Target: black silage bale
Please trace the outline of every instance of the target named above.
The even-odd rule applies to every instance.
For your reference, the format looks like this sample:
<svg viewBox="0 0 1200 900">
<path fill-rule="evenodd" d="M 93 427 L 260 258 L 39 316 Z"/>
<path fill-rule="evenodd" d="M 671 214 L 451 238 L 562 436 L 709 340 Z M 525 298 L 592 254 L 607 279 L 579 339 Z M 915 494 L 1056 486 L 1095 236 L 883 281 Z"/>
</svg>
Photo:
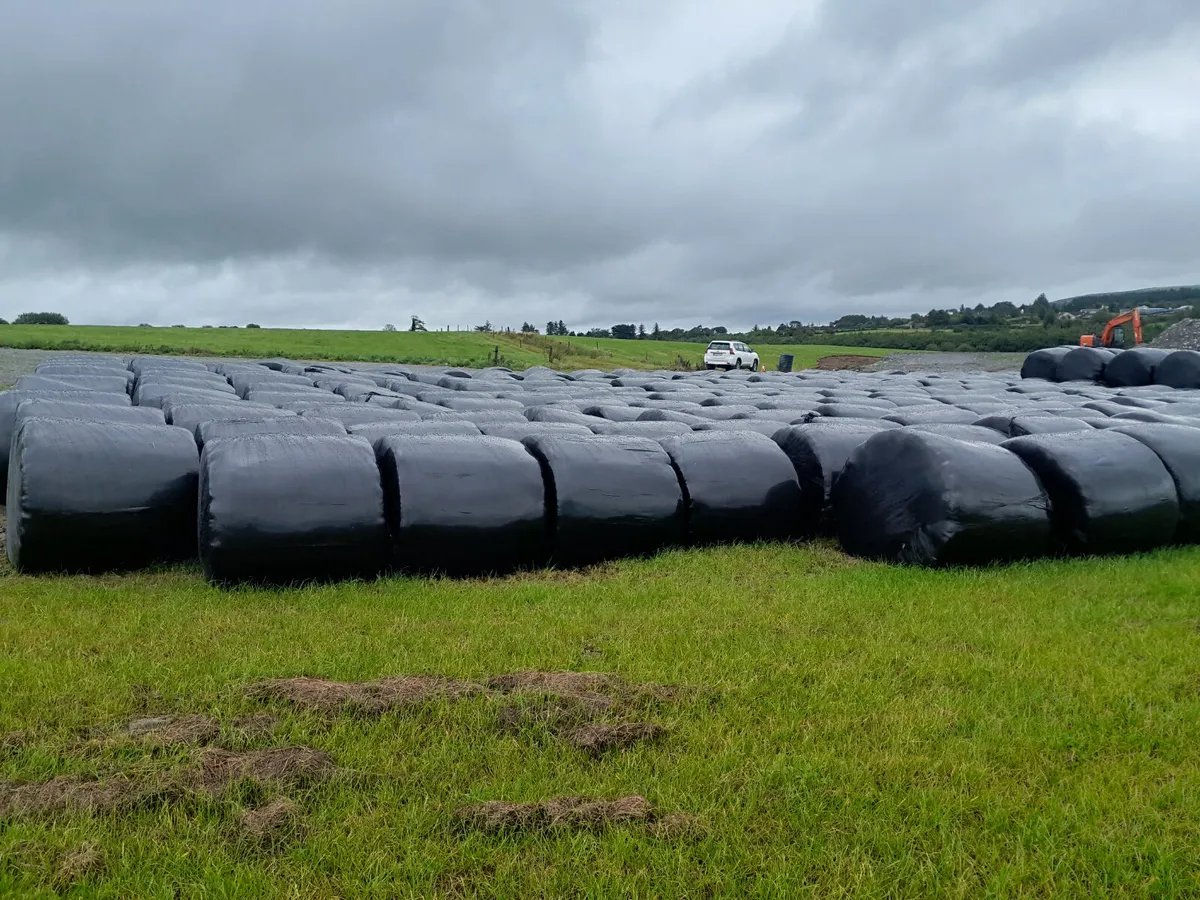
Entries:
<svg viewBox="0 0 1200 900">
<path fill-rule="evenodd" d="M 561 434 L 571 434 L 587 436 L 593 434 L 586 426 L 564 423 L 546 423 L 525 421 L 524 423 L 498 422 L 480 424 L 479 429 L 484 435 L 520 441 L 529 436 Z"/>
<path fill-rule="evenodd" d="M 772 438 L 788 458 L 797 476 L 802 496 L 797 514 L 797 522 L 807 529 L 806 534 L 830 532 L 833 523 L 830 492 L 852 452 L 874 435 L 889 429 L 870 420 L 840 420 L 832 419 L 825 422 L 796 425 L 777 430 Z"/>
<path fill-rule="evenodd" d="M 376 576 L 386 567 L 388 540 L 381 483 L 373 449 L 367 441 L 353 436 L 253 434 L 215 440 L 206 446 L 201 456 L 199 491 L 199 554 L 208 579 L 221 584 L 244 582 L 282 584 Z"/>
<path fill-rule="evenodd" d="M 1010 437 L 1017 437 L 1026 435 L 1049 434 L 1090 431 L 1095 429 L 1087 420 L 1057 416 L 1029 416 L 1019 415 L 1011 418 L 1008 433 Z"/>
<path fill-rule="evenodd" d="M 927 566 L 978 565 L 1045 555 L 1052 547 L 1052 536 L 1046 493 L 1032 471 L 1017 457 L 1003 447 L 981 442 L 968 442 L 906 428 L 874 435 L 852 452 L 830 493 L 837 533 L 844 550 L 854 555 Z"/>
<path fill-rule="evenodd" d="M 490 411 L 509 410 L 521 414 L 526 407 L 517 401 L 492 398 L 482 398 L 475 396 L 449 396 L 438 399 L 437 404 L 453 411 Z"/>
<path fill-rule="evenodd" d="M 83 376 L 95 376 L 120 377 L 125 379 L 127 383 L 132 383 L 136 377 L 132 372 L 123 367 L 112 367 L 100 365 L 91 365 L 83 363 L 65 363 L 48 362 L 37 365 L 34 374 L 47 377 L 55 378 Z"/>
<path fill-rule="evenodd" d="M 901 425 L 932 424 L 973 424 L 979 417 L 976 412 L 942 404 L 936 407 L 930 406 L 922 406 L 906 407 L 889 413 L 885 418 Z"/>
<path fill-rule="evenodd" d="M 165 425 L 166 421 L 160 409 L 118 405 L 99 405 L 83 401 L 44 399 L 29 399 L 18 404 L 13 421 L 14 433 L 24 419 L 35 417 L 107 422 L 120 422 L 147 425 Z"/>
<path fill-rule="evenodd" d="M 519 442 L 498 437 L 438 435 L 392 435 L 381 440 L 377 449 L 391 539 L 391 562 L 400 571 L 444 574 L 464 577 L 507 573 L 544 564 L 550 552 L 546 497 L 541 465 Z"/>
<path fill-rule="evenodd" d="M 785 424 L 772 420 L 744 419 L 736 419 L 725 421 L 705 421 L 693 426 L 693 431 L 700 433 L 716 432 L 733 433 L 750 433 L 759 434 L 772 439 L 780 431 L 791 427 L 790 423 Z"/>
<path fill-rule="evenodd" d="M 168 423 L 184 428 L 194 433 L 196 426 L 205 421 L 239 420 L 295 417 L 295 413 L 242 401 L 235 401 L 221 404 L 167 403 L 162 409 Z"/>
<path fill-rule="evenodd" d="M 340 405 L 335 404 L 319 408 L 315 407 L 300 410 L 298 415 L 302 418 L 309 417 L 323 419 L 334 419 L 346 425 L 376 422 L 417 422 L 421 420 L 418 414 L 410 411 L 393 409 L 386 409 L 360 404 L 345 403 Z"/>
<path fill-rule="evenodd" d="M 931 423 L 933 424 L 917 424 L 903 427 L 914 431 L 968 441 L 978 441 L 998 445 L 1004 441 L 1007 436 L 993 429 L 972 424 Z"/>
<path fill-rule="evenodd" d="M 1052 522 L 1061 548 L 1074 553 L 1125 553 L 1155 548 L 1171 542 L 1179 525 L 1179 503 L 1173 480 L 1154 451 L 1133 438 L 1112 430 L 1093 430 L 1086 432 L 1032 435 L 1011 438 L 1001 446 L 1019 456 L 1039 477 L 1050 497 Z"/>
<path fill-rule="evenodd" d="M 1158 456 L 1174 482 L 1179 505 L 1180 519 L 1175 538 L 1177 542 L 1191 544 L 1200 543 L 1200 428 L 1174 424 L 1152 423 L 1119 427 L 1117 432 L 1137 440 L 1147 446 Z"/>
<path fill-rule="evenodd" d="M 9 560 L 21 572 L 90 572 L 135 569 L 161 562 L 194 558 L 198 459 L 193 437 L 182 429 L 161 425 L 32 417 L 23 421 L 13 440 L 7 495 L 7 548 Z"/>
<path fill-rule="evenodd" d="M 1056 347 L 1038 350 L 1029 354 L 1024 361 L 1020 372 L 1022 379 L 1038 379 L 1048 381 L 1055 381 L 1059 363 L 1066 355 L 1074 349 L 1070 347 Z"/>
<path fill-rule="evenodd" d="M 35 375 L 26 375 L 18 378 L 14 386 L 14 390 L 31 391 L 82 391 L 124 394 L 129 393 L 129 381 L 121 375 L 63 375 L 59 376 Z"/>
<path fill-rule="evenodd" d="M 248 434 L 301 434 L 346 435 L 346 428 L 339 420 L 293 416 L 260 419 L 205 421 L 196 425 L 193 432 L 198 448 L 203 449 L 210 441 Z"/>
<path fill-rule="evenodd" d="M 1146 347 L 1137 347 L 1120 352 L 1109 362 L 1104 371 L 1104 382 L 1111 387 L 1147 386 L 1154 383 L 1154 372 L 1158 365 L 1171 351 Z"/>
<path fill-rule="evenodd" d="M 1099 383 L 1103 381 L 1105 370 L 1116 354 L 1110 350 L 1092 347 L 1077 347 L 1066 354 L 1059 360 L 1054 379 L 1059 382 L 1086 382 Z"/>
<path fill-rule="evenodd" d="M 480 436 L 481 432 L 478 426 L 468 421 L 447 419 L 440 421 L 421 421 L 415 422 L 399 421 L 375 422 L 349 425 L 347 429 L 350 434 L 364 438 L 377 449 L 382 438 L 393 435 L 443 435 Z"/>
<path fill-rule="evenodd" d="M 605 420 L 595 420 L 589 427 L 592 432 L 597 435 L 642 437 L 655 440 L 670 436 L 692 433 L 692 427 L 680 422 L 658 421 L 644 422 L 640 421 L 628 422 L 613 422 Z"/>
<path fill-rule="evenodd" d="M 701 545 L 734 541 L 785 540 L 811 533 L 811 524 L 800 521 L 801 495 L 796 473 L 789 459 L 775 442 L 767 437 L 750 432 L 710 432 L 693 433 L 661 441 L 682 483 L 685 500 L 688 538 L 692 543 Z"/>
<path fill-rule="evenodd" d="M 1189 350 L 1177 350 L 1170 353 L 1160 361 L 1154 371 L 1154 384 L 1180 389 L 1200 389 L 1200 352 Z"/>
<path fill-rule="evenodd" d="M 526 408 L 524 414 L 527 420 L 534 422 L 557 422 L 583 425 L 588 428 L 593 423 L 596 417 L 585 415 L 581 412 L 557 407 L 543 406 Z"/>
<path fill-rule="evenodd" d="M 866 406 L 850 403 L 824 403 L 816 407 L 813 411 L 813 416 L 837 419 L 847 418 L 860 419 L 880 419 L 897 411 L 893 408 Z"/>
<path fill-rule="evenodd" d="M 679 422 L 694 428 L 695 426 L 708 423 L 716 420 L 684 412 L 658 408 L 644 409 L 636 421 L 642 422 L 655 421 L 666 421 Z"/>
<path fill-rule="evenodd" d="M 636 422 L 644 410 L 640 408 L 621 405 L 588 404 L 583 406 L 581 411 L 583 415 L 614 422 Z"/>
<path fill-rule="evenodd" d="M 565 566 L 584 566 L 610 559 L 651 554 L 668 547 L 681 544 L 686 537 L 683 492 L 669 456 L 658 443 L 644 438 L 556 435 L 525 438 L 524 444 L 542 466 L 548 515 L 553 533 L 553 562 Z"/>
</svg>

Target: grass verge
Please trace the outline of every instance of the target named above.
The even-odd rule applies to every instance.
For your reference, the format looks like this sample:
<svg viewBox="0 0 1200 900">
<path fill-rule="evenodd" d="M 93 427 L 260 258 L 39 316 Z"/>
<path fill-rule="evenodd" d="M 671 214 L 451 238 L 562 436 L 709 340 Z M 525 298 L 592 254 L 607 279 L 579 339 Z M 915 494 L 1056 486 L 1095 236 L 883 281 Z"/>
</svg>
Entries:
<svg viewBox="0 0 1200 900">
<path fill-rule="evenodd" d="M 1168 550 L 1129 558 L 1048 562 L 980 571 L 926 571 L 859 562 L 822 545 L 683 551 L 579 574 L 539 573 L 503 580 L 463 582 L 396 579 L 286 591 L 217 591 L 191 569 L 100 578 L 0 578 L 0 780 L 27 782 L 69 775 L 162 774 L 196 765 L 197 747 L 149 744 L 129 735 L 129 719 L 162 715 L 247 723 L 263 712 L 279 717 L 268 733 L 235 738 L 259 749 L 300 745 L 329 754 L 339 775 L 300 787 L 243 781 L 225 794 L 161 795 L 119 812 L 0 815 L 0 894 L 34 895 L 73 885 L 86 896 L 392 897 L 401 896 L 1196 896 L 1200 889 L 1200 746 L 1200 549 Z M 597 671 L 688 690 L 638 712 L 663 729 L 659 739 L 598 756 L 565 744 L 535 719 L 508 721 L 494 698 L 469 692 L 375 710 L 315 711 L 252 697 L 245 688 L 266 679 L 304 675 L 358 682 L 407 673 L 478 681 L 521 670 Z M 492 831 L 463 827 L 454 810 L 491 801 L 536 805 L 564 795 L 614 799 L 634 795 L 693 824 L 677 834 L 636 824 Z M 291 838 L 277 843 L 241 838 L 246 822 L 284 820 Z"/>
<path fill-rule="evenodd" d="M 0 326 L 0 346 L 28 349 L 259 358 L 286 357 L 311 360 L 339 360 L 480 367 L 497 363 L 519 369 L 547 364 L 560 369 L 605 368 L 671 369 L 702 368 L 705 344 L 513 335 L 464 332 L 377 332 L 324 330 L 171 328 L 98 326 Z M 892 351 L 811 345 L 777 346 L 758 347 L 764 364 L 773 369 L 780 353 L 793 353 L 796 368 L 812 367 L 821 356 L 850 353 L 881 357 Z"/>
</svg>

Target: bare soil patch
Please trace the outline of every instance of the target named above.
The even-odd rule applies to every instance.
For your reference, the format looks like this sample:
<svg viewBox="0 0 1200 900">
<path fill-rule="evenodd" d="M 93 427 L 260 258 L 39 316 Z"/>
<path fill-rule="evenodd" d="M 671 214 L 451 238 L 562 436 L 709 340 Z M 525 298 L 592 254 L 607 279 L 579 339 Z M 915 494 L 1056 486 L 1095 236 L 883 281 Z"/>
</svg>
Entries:
<svg viewBox="0 0 1200 900">
<path fill-rule="evenodd" d="M 599 829 L 615 825 L 650 822 L 655 819 L 655 810 L 647 799 L 639 794 L 609 800 L 571 796 L 554 798 L 534 803 L 515 803 L 504 801 L 492 801 L 460 807 L 455 814 L 457 821 L 465 827 L 492 832 L 549 828 L 588 829 Z"/>
<path fill-rule="evenodd" d="M 286 798 L 279 798 L 259 808 L 245 811 L 239 818 L 238 827 L 241 838 L 246 842 L 260 849 L 270 849 L 297 840 L 302 837 L 304 829 L 304 819 L 300 806 Z"/>
<path fill-rule="evenodd" d="M 664 727 L 651 723 L 625 722 L 616 724 L 594 723 L 578 726 L 568 730 L 562 734 L 563 739 L 576 748 L 594 755 L 599 755 L 611 750 L 623 750 L 639 743 L 653 741 L 661 737 L 665 732 Z"/>
<path fill-rule="evenodd" d="M 206 744 L 215 740 L 220 734 L 220 723 L 206 716 L 194 715 L 187 715 L 180 717 L 164 717 L 142 718 L 133 720 L 125 727 L 125 734 L 143 738 L 146 743 L 157 746 L 192 745 Z"/>
<path fill-rule="evenodd" d="M 104 874 L 107 869 L 105 858 L 97 845 L 91 842 L 86 842 L 63 856 L 56 875 L 56 882 L 61 886 L 66 887 Z"/>
<path fill-rule="evenodd" d="M 199 773 L 196 778 L 196 787 L 217 797 L 238 781 L 247 780 L 273 786 L 301 787 L 325 780 L 337 770 L 329 753 L 304 747 L 285 747 L 281 748 L 237 753 L 215 748 L 208 749 L 201 756 Z"/>
<path fill-rule="evenodd" d="M 818 358 L 816 368 L 820 370 L 860 370 L 879 362 L 879 357 L 845 354 L 847 355 L 834 355 Z"/>
<path fill-rule="evenodd" d="M 247 691 L 251 697 L 262 700 L 281 700 L 299 708 L 329 712 L 345 710 L 372 716 L 396 709 L 440 699 L 456 699 L 483 693 L 483 687 L 469 682 L 435 676 L 404 676 L 365 682 L 340 682 L 318 678 L 302 677 L 266 680 L 253 686 Z"/>
</svg>

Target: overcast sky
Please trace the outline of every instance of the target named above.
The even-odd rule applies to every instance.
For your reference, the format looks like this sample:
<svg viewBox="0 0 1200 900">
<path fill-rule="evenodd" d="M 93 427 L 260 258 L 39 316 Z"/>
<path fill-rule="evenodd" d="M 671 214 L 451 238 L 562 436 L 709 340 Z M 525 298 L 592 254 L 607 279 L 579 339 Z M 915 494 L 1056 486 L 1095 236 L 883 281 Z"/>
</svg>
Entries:
<svg viewBox="0 0 1200 900">
<path fill-rule="evenodd" d="M 431 327 L 562 319 L 573 329 L 625 321 L 670 326 L 826 321 L 848 312 L 902 314 L 942 307 L 1200 280 L 1200 3 L 1195 0 L 686 0 L 56 0 L 8 0 L 0 43 L 0 316 L 49 308 L 78 322 L 380 328 L 418 313 Z"/>
</svg>

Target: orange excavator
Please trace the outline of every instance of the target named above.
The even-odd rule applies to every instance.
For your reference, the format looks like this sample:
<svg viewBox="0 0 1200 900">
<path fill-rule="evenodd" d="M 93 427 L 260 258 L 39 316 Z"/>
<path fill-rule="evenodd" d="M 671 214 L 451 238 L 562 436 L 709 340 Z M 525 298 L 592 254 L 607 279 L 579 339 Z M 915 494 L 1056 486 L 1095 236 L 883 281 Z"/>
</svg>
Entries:
<svg viewBox="0 0 1200 900">
<path fill-rule="evenodd" d="M 1080 345 L 1092 347 L 1099 346 L 1105 347 L 1124 346 L 1124 325 L 1131 324 L 1135 345 L 1143 344 L 1143 335 L 1139 308 L 1134 308 L 1130 311 L 1123 313 L 1110 320 L 1106 325 L 1101 335 L 1090 334 L 1082 335 L 1080 339 Z"/>
</svg>

